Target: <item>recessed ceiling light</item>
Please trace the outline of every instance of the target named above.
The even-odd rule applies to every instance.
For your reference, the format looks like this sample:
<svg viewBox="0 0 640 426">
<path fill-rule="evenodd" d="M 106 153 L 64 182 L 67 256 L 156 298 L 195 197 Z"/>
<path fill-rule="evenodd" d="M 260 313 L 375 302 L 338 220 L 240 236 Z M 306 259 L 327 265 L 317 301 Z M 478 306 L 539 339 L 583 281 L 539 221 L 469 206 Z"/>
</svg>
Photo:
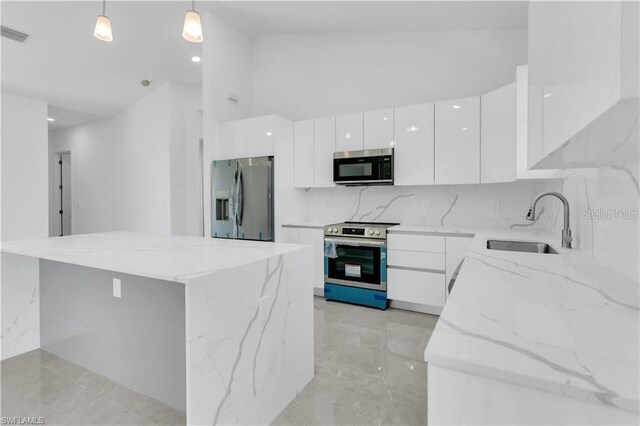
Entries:
<svg viewBox="0 0 640 426">
<path fill-rule="evenodd" d="M 51 117 L 48 117 L 47 120 L 49 122 L 55 122 L 55 119 Z"/>
<path fill-rule="evenodd" d="M 547 98 L 552 96 L 552 93 L 547 93 L 542 96 L 545 98 Z"/>
<path fill-rule="evenodd" d="M 266 136 L 272 136 L 272 132 L 268 132 L 267 131 Z"/>
<path fill-rule="evenodd" d="M 463 131 L 467 131 L 469 129 L 467 127 L 463 127 L 462 129 Z"/>
<path fill-rule="evenodd" d="M 197 63 L 201 62 L 201 57 L 198 56 L 194 56 L 190 59 L 194 62 Z"/>
<path fill-rule="evenodd" d="M 350 139 L 351 138 L 351 134 L 350 133 L 346 133 L 345 136 L 346 139 Z"/>
<path fill-rule="evenodd" d="M 453 105 L 452 109 L 453 108 L 454 109 L 458 109 L 462 108 L 458 105 Z"/>
<path fill-rule="evenodd" d="M 388 120 L 388 117 L 383 117 L 383 120 L 386 121 Z"/>
<path fill-rule="evenodd" d="M 415 132 L 419 131 L 419 128 L 417 126 L 413 125 L 406 128 L 407 132 Z"/>
</svg>

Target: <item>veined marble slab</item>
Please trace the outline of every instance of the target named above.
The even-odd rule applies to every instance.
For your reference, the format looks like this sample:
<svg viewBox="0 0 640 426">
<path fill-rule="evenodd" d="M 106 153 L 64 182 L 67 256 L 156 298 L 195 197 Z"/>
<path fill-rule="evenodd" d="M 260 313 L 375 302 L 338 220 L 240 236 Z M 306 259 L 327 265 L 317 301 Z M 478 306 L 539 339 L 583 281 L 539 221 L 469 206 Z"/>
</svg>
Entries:
<svg viewBox="0 0 640 426">
<path fill-rule="evenodd" d="M 183 283 L 185 295 L 186 406 L 188 424 L 269 424 L 306 385 L 314 375 L 313 276 L 313 248 L 302 245 L 239 241 L 115 232 L 2 243 L 2 354 L 4 358 L 37 348 L 40 344 L 40 327 L 38 258 L 158 279 Z"/>
<path fill-rule="evenodd" d="M 430 364 L 582 400 L 637 413 L 639 404 L 639 299 L 638 284 L 595 261 L 588 253 L 560 248 L 560 237 L 528 233 L 477 233 L 425 352 L 425 360 Z M 561 254 L 538 254 L 488 250 L 485 242 L 491 238 L 547 242 Z"/>
<path fill-rule="evenodd" d="M 127 232 L 106 232 L 108 233 L 86 234 L 38 239 L 2 242 L 0 248 L 2 252 L 27 256 L 137 275 L 164 280 L 186 283 L 191 279 L 225 269 L 232 268 L 299 249 L 297 245 L 286 244 L 180 236 L 166 236 Z"/>
</svg>

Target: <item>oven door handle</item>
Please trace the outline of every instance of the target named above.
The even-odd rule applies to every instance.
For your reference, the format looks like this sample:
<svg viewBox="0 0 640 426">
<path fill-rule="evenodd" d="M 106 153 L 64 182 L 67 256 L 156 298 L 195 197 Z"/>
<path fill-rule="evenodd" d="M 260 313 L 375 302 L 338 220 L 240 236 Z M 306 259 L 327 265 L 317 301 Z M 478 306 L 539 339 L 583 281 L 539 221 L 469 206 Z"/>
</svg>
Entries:
<svg viewBox="0 0 640 426">
<path fill-rule="evenodd" d="M 326 242 L 339 244 L 352 246 L 373 247 L 386 247 L 386 241 L 378 240 L 366 240 L 354 238 L 345 238 L 341 237 L 329 238 L 325 237 Z"/>
</svg>

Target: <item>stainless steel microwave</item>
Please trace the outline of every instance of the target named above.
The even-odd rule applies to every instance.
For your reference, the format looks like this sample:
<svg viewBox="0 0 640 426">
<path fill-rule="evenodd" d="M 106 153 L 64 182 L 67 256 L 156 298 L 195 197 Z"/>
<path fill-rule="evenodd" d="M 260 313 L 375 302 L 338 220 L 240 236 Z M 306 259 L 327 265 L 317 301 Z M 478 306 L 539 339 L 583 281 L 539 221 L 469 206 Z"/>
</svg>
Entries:
<svg viewBox="0 0 640 426">
<path fill-rule="evenodd" d="M 394 171 L 393 148 L 386 149 L 377 149 L 358 151 L 338 152 L 334 153 L 333 167 L 334 183 L 342 185 L 393 185 L 394 181 Z"/>
</svg>

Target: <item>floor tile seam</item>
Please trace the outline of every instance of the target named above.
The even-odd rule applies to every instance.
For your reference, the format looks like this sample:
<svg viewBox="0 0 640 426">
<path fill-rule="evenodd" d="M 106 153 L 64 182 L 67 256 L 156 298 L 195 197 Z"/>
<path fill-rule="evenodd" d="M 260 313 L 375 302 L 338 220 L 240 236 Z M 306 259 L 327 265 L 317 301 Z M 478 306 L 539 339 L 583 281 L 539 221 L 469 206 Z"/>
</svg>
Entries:
<svg viewBox="0 0 640 426">
<path fill-rule="evenodd" d="M 132 414 L 136 417 L 148 423 L 153 424 L 158 424 L 136 413 L 132 410 L 113 400 L 109 399 L 106 395 L 104 396 L 100 395 L 99 398 L 111 403 L 119 407 Z M 165 421 L 169 419 L 164 419 L 161 421 Z"/>
</svg>

